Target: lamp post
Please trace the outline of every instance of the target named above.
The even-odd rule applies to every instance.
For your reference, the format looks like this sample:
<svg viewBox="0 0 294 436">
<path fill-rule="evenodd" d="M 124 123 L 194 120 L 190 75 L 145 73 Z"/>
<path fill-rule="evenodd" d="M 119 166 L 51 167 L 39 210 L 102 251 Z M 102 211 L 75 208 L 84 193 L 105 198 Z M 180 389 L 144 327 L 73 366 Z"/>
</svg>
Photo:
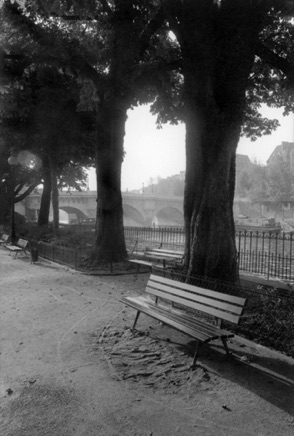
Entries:
<svg viewBox="0 0 294 436">
<path fill-rule="evenodd" d="M 13 155 L 8 158 L 8 163 L 11 167 L 11 183 L 12 187 L 11 204 L 11 241 L 14 245 L 16 241 L 15 225 L 14 206 L 14 202 L 15 198 L 14 194 L 15 184 L 15 168 L 17 164 L 18 166 L 18 160 L 16 156 Z"/>
</svg>

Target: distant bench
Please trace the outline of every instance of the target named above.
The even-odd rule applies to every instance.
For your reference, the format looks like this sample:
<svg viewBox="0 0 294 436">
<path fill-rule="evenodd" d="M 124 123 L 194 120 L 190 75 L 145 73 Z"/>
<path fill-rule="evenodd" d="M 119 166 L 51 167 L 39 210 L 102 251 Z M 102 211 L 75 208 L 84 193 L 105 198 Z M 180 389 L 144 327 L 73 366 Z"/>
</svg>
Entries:
<svg viewBox="0 0 294 436">
<path fill-rule="evenodd" d="M 167 264 L 174 265 L 174 266 L 182 262 L 183 258 L 183 252 L 172 250 L 165 249 L 161 248 L 148 248 L 147 246 L 143 254 L 143 259 L 136 258 L 134 259 L 130 259 L 130 261 L 139 264 L 152 266 L 155 263 L 162 263 L 163 268 L 166 268 Z"/>
<path fill-rule="evenodd" d="M 169 326 L 174 328 L 188 335 L 196 340 L 196 347 L 192 366 L 194 367 L 197 361 L 199 346 L 202 343 L 208 343 L 213 340 L 220 338 L 227 354 L 228 352 L 227 339 L 232 338 L 234 334 L 221 328 L 221 324 L 223 320 L 228 321 L 234 324 L 238 324 L 246 302 L 246 299 L 240 297 L 229 295 L 168 279 L 159 276 L 151 275 L 146 287 L 146 294 L 142 296 L 130 297 L 122 297 L 119 301 L 137 310 L 133 328 L 134 330 L 140 314 L 142 312 Z M 214 323 L 207 321 L 208 316 L 213 319 Z M 175 304 L 180 307 L 175 309 Z M 204 315 L 207 320 L 202 320 Z M 152 299 L 151 294 L 156 299 Z"/>
<path fill-rule="evenodd" d="M 0 240 L 0 245 L 6 245 L 9 241 L 10 237 L 11 236 L 7 234 L 3 234 Z"/>
<path fill-rule="evenodd" d="M 10 254 L 13 253 L 15 254 L 14 258 L 15 257 L 19 254 L 23 254 L 27 256 L 27 252 L 26 252 L 28 245 L 28 241 L 20 238 L 15 245 L 13 244 L 5 245 L 5 246 L 10 252 Z"/>
</svg>

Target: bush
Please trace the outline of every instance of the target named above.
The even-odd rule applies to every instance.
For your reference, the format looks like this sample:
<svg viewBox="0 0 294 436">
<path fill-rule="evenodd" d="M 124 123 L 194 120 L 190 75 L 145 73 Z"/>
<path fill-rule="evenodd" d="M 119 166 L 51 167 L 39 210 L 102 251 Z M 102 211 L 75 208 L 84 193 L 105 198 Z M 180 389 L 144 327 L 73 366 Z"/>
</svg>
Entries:
<svg viewBox="0 0 294 436">
<path fill-rule="evenodd" d="M 24 223 L 17 228 L 17 231 L 18 235 L 28 240 L 44 241 L 53 234 L 53 227 L 51 224 L 43 226 L 39 226 L 35 223 Z"/>
<path fill-rule="evenodd" d="M 275 349 L 294 357 L 294 296 L 288 295 L 289 296 L 281 295 L 276 289 L 269 292 L 253 295 L 248 298 L 248 303 L 244 314 L 239 325 L 236 329 L 236 333 L 240 334 L 258 343 Z"/>
<path fill-rule="evenodd" d="M 18 227 L 17 231 L 18 235 L 25 238 L 25 239 L 37 241 L 48 242 L 67 247 L 75 248 L 79 247 L 83 247 L 87 245 L 93 245 L 93 232 L 90 230 L 79 230 L 71 228 L 61 228 L 56 232 L 53 231 L 53 225 L 51 224 L 44 226 L 39 226 L 35 223 L 25 223 Z"/>
</svg>

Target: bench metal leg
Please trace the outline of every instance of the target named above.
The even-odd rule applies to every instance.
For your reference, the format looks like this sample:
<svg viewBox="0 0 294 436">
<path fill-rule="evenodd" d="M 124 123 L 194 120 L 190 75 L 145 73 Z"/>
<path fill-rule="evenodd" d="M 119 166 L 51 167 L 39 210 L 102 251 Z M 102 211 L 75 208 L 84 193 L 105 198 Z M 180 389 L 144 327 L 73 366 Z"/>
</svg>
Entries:
<svg viewBox="0 0 294 436">
<path fill-rule="evenodd" d="M 230 355 L 231 353 L 231 352 L 228 347 L 227 343 L 227 339 L 225 337 L 221 337 L 222 342 L 225 350 L 226 352 L 226 354 Z"/>
<path fill-rule="evenodd" d="M 196 361 L 197 361 L 198 354 L 200 343 L 200 341 L 196 341 L 196 344 L 194 356 L 192 366 L 193 369 L 196 365 Z"/>
<path fill-rule="evenodd" d="M 132 329 L 133 330 L 134 330 L 140 314 L 142 312 L 138 311 L 137 312 L 134 323 Z"/>
</svg>

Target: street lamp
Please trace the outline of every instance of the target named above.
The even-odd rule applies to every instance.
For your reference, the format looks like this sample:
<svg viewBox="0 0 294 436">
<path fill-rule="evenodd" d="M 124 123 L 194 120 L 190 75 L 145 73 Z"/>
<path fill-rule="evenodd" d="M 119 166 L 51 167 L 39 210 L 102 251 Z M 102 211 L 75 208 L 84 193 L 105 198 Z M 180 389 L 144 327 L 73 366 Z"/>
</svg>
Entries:
<svg viewBox="0 0 294 436">
<path fill-rule="evenodd" d="M 17 164 L 18 166 L 18 160 L 16 156 L 13 155 L 8 158 L 8 163 L 11 167 L 11 183 L 12 187 L 11 206 L 11 241 L 14 245 L 16 241 L 15 225 L 14 208 L 14 203 L 15 195 L 14 197 L 15 181 L 15 168 Z"/>
</svg>

